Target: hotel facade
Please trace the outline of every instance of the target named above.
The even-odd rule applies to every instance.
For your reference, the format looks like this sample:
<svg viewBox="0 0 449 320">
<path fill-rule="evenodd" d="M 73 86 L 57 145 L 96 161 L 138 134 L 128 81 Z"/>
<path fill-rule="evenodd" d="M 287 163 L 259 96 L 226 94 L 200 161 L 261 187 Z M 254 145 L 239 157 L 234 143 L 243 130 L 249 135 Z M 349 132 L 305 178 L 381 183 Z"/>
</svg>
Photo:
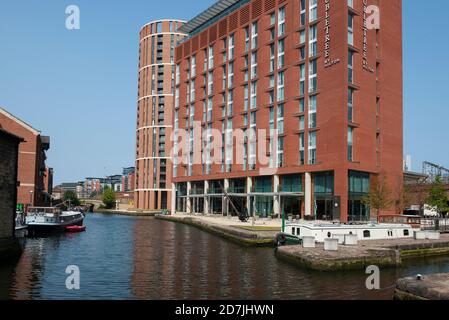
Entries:
<svg viewBox="0 0 449 320">
<path fill-rule="evenodd" d="M 174 74 L 175 46 L 185 35 L 177 31 L 184 21 L 170 20 L 157 20 L 149 23 L 142 27 L 140 34 L 139 67 L 138 92 L 136 163 L 135 186 L 135 198 L 134 205 L 136 209 L 146 210 L 163 209 L 171 209 L 172 171 L 170 152 L 171 148 L 170 137 L 172 133 L 172 126 L 174 98 Z"/>
<path fill-rule="evenodd" d="M 402 0 L 222 0 L 182 26 L 179 31 L 188 35 L 175 50 L 175 78 L 173 122 L 174 140 L 172 212 L 231 214 L 247 209 L 249 214 L 264 217 L 285 214 L 312 220 L 366 221 L 373 217 L 364 200 L 379 173 L 385 175 L 390 188 L 402 188 L 403 122 L 402 72 Z M 236 143 L 235 131 L 244 132 L 244 138 Z M 209 146 L 221 139 L 220 148 Z"/>
</svg>

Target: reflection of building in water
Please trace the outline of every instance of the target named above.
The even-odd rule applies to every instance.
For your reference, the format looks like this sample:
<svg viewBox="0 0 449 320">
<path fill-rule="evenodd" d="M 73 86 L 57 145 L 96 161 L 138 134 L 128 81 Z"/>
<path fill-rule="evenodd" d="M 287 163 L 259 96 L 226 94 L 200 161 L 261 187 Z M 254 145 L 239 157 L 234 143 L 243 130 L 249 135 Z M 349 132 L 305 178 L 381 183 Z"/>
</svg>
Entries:
<svg viewBox="0 0 449 320">
<path fill-rule="evenodd" d="M 44 245 L 48 245 L 43 237 L 38 239 L 29 239 L 25 249 L 20 259 L 17 264 L 14 272 L 12 276 L 11 287 L 12 298 L 19 300 L 29 300 L 36 296 L 35 291 L 40 289 L 40 284 L 42 281 L 45 268 L 45 260 Z"/>
</svg>

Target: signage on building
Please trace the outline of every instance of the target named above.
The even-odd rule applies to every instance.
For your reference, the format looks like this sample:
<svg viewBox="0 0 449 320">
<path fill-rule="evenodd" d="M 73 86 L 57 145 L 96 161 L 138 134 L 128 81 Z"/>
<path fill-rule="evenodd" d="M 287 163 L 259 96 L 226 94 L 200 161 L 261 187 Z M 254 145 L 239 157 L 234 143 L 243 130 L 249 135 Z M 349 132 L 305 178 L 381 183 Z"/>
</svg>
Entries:
<svg viewBox="0 0 449 320">
<path fill-rule="evenodd" d="M 372 73 L 374 73 L 374 68 L 370 66 L 369 67 L 368 58 L 368 36 L 367 15 L 368 7 L 367 0 L 363 0 L 363 50 L 362 57 L 363 65 L 363 69 Z"/>
<path fill-rule="evenodd" d="M 331 22 L 330 12 L 331 6 L 331 0 L 325 0 L 325 18 L 324 23 L 325 39 L 324 58 L 325 68 L 331 67 L 336 64 L 340 63 L 340 59 L 332 59 L 331 54 L 331 34 L 330 36 Z"/>
</svg>

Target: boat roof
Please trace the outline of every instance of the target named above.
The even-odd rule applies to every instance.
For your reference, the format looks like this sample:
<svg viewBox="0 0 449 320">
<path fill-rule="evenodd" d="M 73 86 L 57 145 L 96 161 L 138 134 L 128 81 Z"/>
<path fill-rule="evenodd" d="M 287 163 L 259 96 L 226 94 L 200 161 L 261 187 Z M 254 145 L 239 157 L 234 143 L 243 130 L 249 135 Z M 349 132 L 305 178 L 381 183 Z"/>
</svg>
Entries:
<svg viewBox="0 0 449 320">
<path fill-rule="evenodd" d="M 311 229 L 345 229 L 396 229 L 413 228 L 409 225 L 405 224 L 356 224 L 352 225 L 348 224 L 342 224 L 320 223 L 313 224 L 307 223 L 287 223 L 288 227 L 289 226 L 303 227 Z"/>
</svg>

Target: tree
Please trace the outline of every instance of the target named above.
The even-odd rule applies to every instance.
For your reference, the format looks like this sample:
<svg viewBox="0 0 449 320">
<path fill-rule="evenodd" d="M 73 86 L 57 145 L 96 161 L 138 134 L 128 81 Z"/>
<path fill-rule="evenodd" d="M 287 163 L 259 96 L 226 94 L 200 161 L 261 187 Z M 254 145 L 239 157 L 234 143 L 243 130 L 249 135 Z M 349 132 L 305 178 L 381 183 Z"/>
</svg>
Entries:
<svg viewBox="0 0 449 320">
<path fill-rule="evenodd" d="M 106 188 L 103 193 L 102 200 L 107 209 L 110 209 L 114 207 L 116 203 L 116 195 L 114 191 L 110 188 Z"/>
<path fill-rule="evenodd" d="M 401 215 L 403 214 L 405 210 L 409 208 L 412 204 L 412 191 L 409 185 L 404 185 L 404 180 L 402 176 L 399 176 L 397 184 L 394 193 L 394 201 L 396 214 Z"/>
<path fill-rule="evenodd" d="M 77 196 L 75 192 L 71 190 L 68 190 L 64 192 L 64 194 L 63 198 L 64 202 L 68 202 L 73 206 L 80 206 L 80 201 Z"/>
<path fill-rule="evenodd" d="M 391 197 L 391 191 L 387 185 L 386 178 L 384 174 L 379 174 L 375 179 L 372 187 L 369 194 L 362 201 L 367 205 L 376 210 L 376 220 L 378 220 L 381 210 L 385 210 L 390 208 L 394 202 Z"/>
<path fill-rule="evenodd" d="M 443 183 L 440 176 L 437 176 L 434 183 L 430 189 L 428 199 L 427 197 L 426 203 L 430 206 L 436 208 L 439 214 L 443 214 L 448 212 L 449 210 L 448 201 L 448 197 L 445 191 Z"/>
</svg>

